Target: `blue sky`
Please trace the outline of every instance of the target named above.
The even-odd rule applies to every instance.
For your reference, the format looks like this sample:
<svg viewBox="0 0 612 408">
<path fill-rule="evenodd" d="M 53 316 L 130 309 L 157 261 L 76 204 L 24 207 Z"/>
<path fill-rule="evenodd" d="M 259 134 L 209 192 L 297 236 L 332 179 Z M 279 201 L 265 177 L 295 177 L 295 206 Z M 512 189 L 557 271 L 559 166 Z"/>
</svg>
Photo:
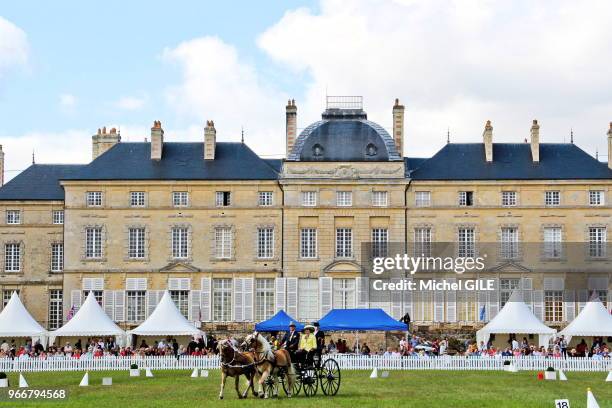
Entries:
<svg viewBox="0 0 612 408">
<path fill-rule="evenodd" d="M 284 154 L 284 106 L 288 97 L 297 99 L 299 128 L 319 118 L 326 94 L 362 95 L 370 119 L 390 127 L 392 100 L 397 97 L 406 105 L 406 156 L 428 156 L 443 146 L 448 127 L 454 142 L 481 142 L 484 122 L 492 119 L 495 141 L 524 142 L 533 118 L 540 119 L 542 142 L 566 142 L 573 127 L 577 143 L 591 154 L 598 150 L 602 160 L 607 156 L 605 134 L 612 116 L 612 86 L 609 19 L 612 7 L 607 1 L 508 2 L 385 0 L 323 1 L 214 2 L 108 1 L 98 4 L 74 1 L 43 2 L 25 1 L 5 3 L 0 8 L 0 141 L 7 156 L 7 170 L 23 169 L 28 166 L 33 148 L 39 162 L 88 162 L 92 135 L 98 127 L 120 126 L 124 141 L 139 141 L 147 137 L 153 120 L 162 120 L 167 140 L 201 140 L 204 120 L 215 119 L 219 140 L 238 140 L 244 126 L 247 143 L 261 155 L 278 156 Z"/>
</svg>

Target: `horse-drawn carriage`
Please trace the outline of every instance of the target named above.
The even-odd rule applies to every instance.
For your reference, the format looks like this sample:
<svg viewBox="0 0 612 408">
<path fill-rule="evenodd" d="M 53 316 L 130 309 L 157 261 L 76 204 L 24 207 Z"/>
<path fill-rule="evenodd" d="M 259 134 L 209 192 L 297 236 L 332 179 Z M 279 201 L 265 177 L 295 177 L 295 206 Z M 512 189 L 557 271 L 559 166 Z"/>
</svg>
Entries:
<svg viewBox="0 0 612 408">
<path fill-rule="evenodd" d="M 284 391 L 287 395 L 298 395 L 302 389 L 304 393 L 308 397 L 316 395 L 319 387 L 325 396 L 333 396 L 337 394 L 341 384 L 341 374 L 339 364 L 332 358 L 320 358 L 317 354 L 307 355 L 304 362 L 294 362 L 295 374 L 289 374 L 286 369 L 280 369 L 277 373 L 277 379 L 273 376 L 269 376 L 264 383 L 265 391 L 270 395 L 278 395 L 278 387 L 280 382 Z M 294 376 L 293 381 L 288 381 L 290 375 Z M 289 390 L 290 383 L 293 383 L 292 389 Z"/>
</svg>

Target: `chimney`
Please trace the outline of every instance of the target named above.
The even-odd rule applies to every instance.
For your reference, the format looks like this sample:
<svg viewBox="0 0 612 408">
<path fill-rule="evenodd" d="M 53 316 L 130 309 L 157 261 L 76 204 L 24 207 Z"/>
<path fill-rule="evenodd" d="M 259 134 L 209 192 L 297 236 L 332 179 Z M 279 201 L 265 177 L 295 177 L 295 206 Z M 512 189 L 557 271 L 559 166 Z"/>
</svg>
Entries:
<svg viewBox="0 0 612 408">
<path fill-rule="evenodd" d="M 404 133 L 404 106 L 399 104 L 399 101 L 396 97 L 393 109 L 393 140 L 394 138 L 396 148 L 400 156 L 403 157 Z"/>
<path fill-rule="evenodd" d="M 540 127 L 536 119 L 534 119 L 532 124 L 531 131 L 531 149 L 532 159 L 534 163 L 539 163 L 539 143 L 540 145 L 539 138 L 539 131 Z"/>
<path fill-rule="evenodd" d="M 216 130 L 214 126 L 214 122 L 211 120 L 206 122 L 206 126 L 204 132 L 204 160 L 215 160 L 216 138 Z"/>
<path fill-rule="evenodd" d="M 608 166 L 612 171 L 612 122 L 610 122 L 609 127 L 609 129 L 607 133 L 608 139 Z M 0 159 L 2 159 L 2 171 L 3 169 L 3 161 L 4 163 L 3 156 L 3 152 L 1 156 L 0 154 Z M 0 145 L 0 149 L 1 151 L 1 147 Z"/>
<path fill-rule="evenodd" d="M 92 136 L 92 160 L 94 160 L 101 155 L 107 151 L 122 140 L 116 128 L 111 128 L 108 134 L 105 126 L 101 129 L 99 128 L 96 134 Z"/>
<path fill-rule="evenodd" d="M 294 99 L 288 101 L 286 108 L 286 158 L 288 158 L 292 151 L 297 135 L 297 109 Z"/>
<path fill-rule="evenodd" d="M 151 160 L 161 160 L 162 156 L 163 144 L 163 138 L 164 132 L 161 126 L 161 121 L 154 121 L 153 127 L 151 129 Z"/>
<path fill-rule="evenodd" d="M 2 149 L 2 145 L 0 145 L 0 185 L 1 187 L 4 183 L 4 153 Z"/>
<path fill-rule="evenodd" d="M 493 136 L 492 131 L 493 133 L 493 128 L 490 120 L 487 120 L 483 134 L 483 141 L 485 150 L 485 154 L 486 162 L 489 163 L 493 161 L 493 142 L 492 138 Z"/>
</svg>

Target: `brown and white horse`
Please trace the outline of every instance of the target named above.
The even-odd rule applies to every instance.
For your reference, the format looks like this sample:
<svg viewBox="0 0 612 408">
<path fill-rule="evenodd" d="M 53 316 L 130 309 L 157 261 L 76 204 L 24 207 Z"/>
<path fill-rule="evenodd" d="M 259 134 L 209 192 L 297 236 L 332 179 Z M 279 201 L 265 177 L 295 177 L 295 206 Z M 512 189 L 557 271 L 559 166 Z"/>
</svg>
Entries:
<svg viewBox="0 0 612 408">
<path fill-rule="evenodd" d="M 255 353 L 256 378 L 258 376 L 259 390 L 258 395 L 262 398 L 268 398 L 267 389 L 263 385 L 268 377 L 272 375 L 276 383 L 278 373 L 280 369 L 284 369 L 288 383 L 288 397 L 291 398 L 291 392 L 296 375 L 295 370 L 291 362 L 290 353 L 286 350 L 273 351 L 269 343 L 259 332 L 256 331 L 246 337 L 244 344 Z"/>
<path fill-rule="evenodd" d="M 255 362 L 254 355 L 248 352 L 244 353 L 237 350 L 233 343 L 229 340 L 220 340 L 217 347 L 219 351 L 221 366 L 221 387 L 219 399 L 223 399 L 225 383 L 228 376 L 235 378 L 235 388 L 239 399 L 246 398 L 250 388 L 255 396 L 257 396 L 254 385 L 253 380 L 255 373 Z M 242 374 L 248 379 L 248 387 L 241 395 L 239 388 L 239 379 Z"/>
</svg>

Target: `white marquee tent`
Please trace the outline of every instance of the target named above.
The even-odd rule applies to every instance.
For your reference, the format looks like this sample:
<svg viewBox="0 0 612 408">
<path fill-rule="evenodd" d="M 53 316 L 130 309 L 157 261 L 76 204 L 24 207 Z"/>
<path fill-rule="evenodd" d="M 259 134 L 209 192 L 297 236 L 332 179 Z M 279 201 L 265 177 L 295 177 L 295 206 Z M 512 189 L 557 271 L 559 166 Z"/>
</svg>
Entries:
<svg viewBox="0 0 612 408">
<path fill-rule="evenodd" d="M 122 344 L 125 337 L 125 332 L 118 326 L 113 321 L 104 311 L 95 298 L 93 292 L 90 292 L 85 301 L 75 315 L 64 325 L 60 328 L 50 333 L 50 340 L 52 344 L 56 337 L 74 337 L 97 336 L 116 336 L 119 344 Z"/>
<path fill-rule="evenodd" d="M 13 292 L 9 301 L 0 314 L 0 338 L 27 337 L 31 337 L 33 341 L 39 340 L 42 344 L 46 346 L 46 338 L 48 333 L 29 313 L 26 309 L 18 296 L 17 292 Z"/>
<path fill-rule="evenodd" d="M 573 336 L 581 336 L 585 337 L 598 336 L 612 336 L 612 317 L 598 297 L 590 300 L 572 322 L 564 329 L 558 335 L 564 335 L 568 344 Z"/>
<path fill-rule="evenodd" d="M 192 336 L 203 335 L 203 332 L 188 321 L 178 309 L 172 300 L 169 292 L 165 291 L 160 301 L 152 313 L 144 322 L 134 329 L 128 332 L 129 335 L 150 336 Z"/>
<path fill-rule="evenodd" d="M 551 338 L 555 335 L 556 330 L 546 326 L 537 318 L 523 301 L 521 292 L 517 290 L 511 296 L 500 312 L 486 325 L 481 329 L 477 331 L 477 341 L 479 345 L 481 341 L 487 344 L 491 334 L 533 334 L 538 335 L 538 342 L 539 346 L 547 347 Z"/>
</svg>

